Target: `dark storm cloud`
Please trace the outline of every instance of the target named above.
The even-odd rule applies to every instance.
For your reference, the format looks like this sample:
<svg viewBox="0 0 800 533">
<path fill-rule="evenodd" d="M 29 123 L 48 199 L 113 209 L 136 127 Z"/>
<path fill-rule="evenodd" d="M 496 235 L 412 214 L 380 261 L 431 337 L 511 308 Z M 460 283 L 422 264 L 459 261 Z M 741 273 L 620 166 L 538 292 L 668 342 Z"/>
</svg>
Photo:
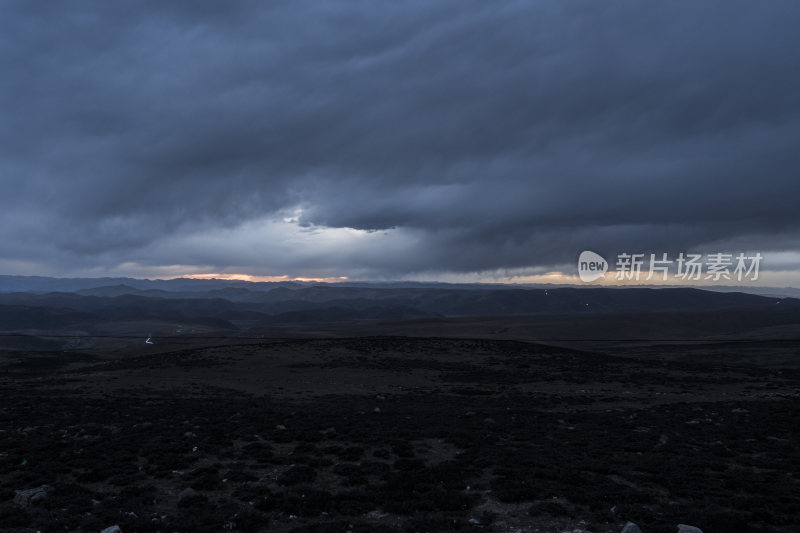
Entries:
<svg viewBox="0 0 800 533">
<path fill-rule="evenodd" d="M 0 206 L 5 259 L 76 266 L 117 263 L 190 264 L 193 252 L 179 246 L 183 234 L 201 235 L 230 230 L 301 207 L 298 222 L 303 226 L 396 231 L 410 236 L 399 249 L 390 237 L 321 258 L 312 257 L 320 270 L 397 274 L 427 270 L 464 271 L 571 263 L 580 249 L 674 251 L 718 243 L 784 250 L 796 245 L 800 221 L 797 207 L 800 127 L 800 39 L 796 31 L 800 10 L 796 2 L 460 2 L 293 2 L 192 2 L 183 9 L 156 2 L 5 3 L 0 14 Z M 217 256 L 209 249 L 196 258 L 206 265 L 307 269 L 312 256 L 299 247 L 259 260 L 235 248 Z"/>
</svg>

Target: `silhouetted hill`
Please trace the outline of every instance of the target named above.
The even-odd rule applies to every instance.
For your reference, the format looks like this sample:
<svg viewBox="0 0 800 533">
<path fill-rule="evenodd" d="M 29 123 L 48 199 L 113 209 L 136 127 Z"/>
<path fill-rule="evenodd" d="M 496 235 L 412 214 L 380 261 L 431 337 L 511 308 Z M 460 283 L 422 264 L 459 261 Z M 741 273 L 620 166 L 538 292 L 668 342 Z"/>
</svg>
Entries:
<svg viewBox="0 0 800 533">
<path fill-rule="evenodd" d="M 776 305 L 798 307 L 800 300 L 788 298 L 780 299 L 741 293 L 704 291 L 698 289 L 592 288 L 472 290 L 452 289 L 413 289 L 315 286 L 301 289 L 276 288 L 270 291 L 254 291 L 238 288 L 231 288 L 195 293 L 192 298 L 181 297 L 182 293 L 167 293 L 157 290 L 139 291 L 123 284 L 73 292 L 36 293 L 28 292 L 0 293 L 0 304 L 71 309 L 87 313 L 100 313 L 107 318 L 125 319 L 140 316 L 205 316 L 241 320 L 259 320 L 266 315 L 334 308 L 364 311 L 371 308 L 370 315 L 376 314 L 375 308 L 400 309 L 415 315 L 472 316 L 560 315 L 566 314 L 686 311 L 708 311 L 730 309 L 763 309 Z"/>
<path fill-rule="evenodd" d="M 54 308 L 18 305 L 0 305 L 0 329 L 5 331 L 35 329 L 56 329 L 99 320 L 99 317 L 93 314 L 82 312 L 67 308 Z"/>
<path fill-rule="evenodd" d="M 407 335 L 436 333 L 436 328 L 451 328 L 443 319 L 473 318 L 492 327 L 474 329 L 475 334 L 507 331 L 510 326 L 519 338 L 551 336 L 604 338 L 719 335 L 760 328 L 800 326 L 800 300 L 685 288 L 526 288 L 508 287 L 488 288 L 359 286 L 312 284 L 305 286 L 273 284 L 254 291 L 253 286 L 203 284 L 193 291 L 137 287 L 126 282 L 79 289 L 73 292 L 0 292 L 0 331 L 50 333 L 83 331 L 92 334 L 136 336 L 159 332 L 164 335 L 179 335 L 218 330 L 248 330 L 259 335 L 272 328 L 296 325 L 300 330 L 308 324 L 336 324 L 339 329 L 369 321 L 365 327 L 393 328 L 392 322 Z M 172 289 L 197 280 L 170 280 Z M 456 327 L 458 335 L 472 334 L 473 330 Z M 528 320 L 521 327 L 513 326 L 517 317 Z"/>
<path fill-rule="evenodd" d="M 374 306 L 368 308 L 358 309 L 343 307 L 327 307 L 298 311 L 290 311 L 273 315 L 257 324 L 259 326 L 280 323 L 325 323 L 344 322 L 358 320 L 397 320 L 411 318 L 435 317 L 439 315 L 423 312 L 413 308 L 398 306 L 386 307 Z"/>
</svg>

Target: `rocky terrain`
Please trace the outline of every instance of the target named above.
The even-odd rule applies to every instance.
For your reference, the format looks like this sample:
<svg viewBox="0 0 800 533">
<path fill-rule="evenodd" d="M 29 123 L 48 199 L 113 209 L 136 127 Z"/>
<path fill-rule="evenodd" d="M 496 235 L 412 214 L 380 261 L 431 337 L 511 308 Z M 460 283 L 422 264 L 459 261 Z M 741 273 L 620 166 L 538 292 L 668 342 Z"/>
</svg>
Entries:
<svg viewBox="0 0 800 533">
<path fill-rule="evenodd" d="M 99 531 L 117 524 L 123 532 L 223 531 L 360 532 L 489 531 L 504 532 L 629 532 L 675 533 L 678 524 L 692 525 L 707 533 L 800 532 L 800 371 L 787 368 L 708 363 L 697 350 L 692 361 L 643 356 L 642 350 L 623 357 L 512 341 L 391 337 L 367 337 L 180 347 L 151 346 L 92 352 L 6 352 L 0 363 L 0 530 L 7 532 Z"/>
</svg>

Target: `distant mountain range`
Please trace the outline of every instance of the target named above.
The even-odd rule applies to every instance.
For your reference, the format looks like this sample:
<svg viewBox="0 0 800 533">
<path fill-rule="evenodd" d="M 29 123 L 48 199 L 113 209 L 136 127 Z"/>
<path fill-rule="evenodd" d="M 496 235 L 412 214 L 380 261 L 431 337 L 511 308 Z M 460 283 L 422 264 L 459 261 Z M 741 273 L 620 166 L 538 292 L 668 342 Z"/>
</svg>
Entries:
<svg viewBox="0 0 800 533">
<path fill-rule="evenodd" d="M 229 294 L 238 289 L 260 292 L 270 291 L 276 288 L 297 289 L 318 286 L 383 289 L 434 289 L 467 290 L 547 289 L 566 288 L 597 288 L 582 285 L 471 283 L 420 282 L 414 281 L 370 282 L 348 281 L 329 283 L 302 281 L 254 282 L 239 280 L 182 278 L 166 279 L 145 279 L 121 277 L 87 278 L 55 278 L 51 277 L 0 275 L 0 293 L 9 292 L 71 292 L 82 291 L 86 294 L 102 296 L 113 296 L 125 294 L 137 294 L 137 291 L 161 291 L 173 293 L 192 293 L 187 297 L 194 297 L 193 294 L 227 289 Z M 768 296 L 800 298 L 800 288 L 720 285 L 693 287 L 714 292 L 741 292 Z M 670 286 L 662 288 L 687 288 L 676 286 Z"/>
<path fill-rule="evenodd" d="M 88 334 L 127 331 L 158 330 L 182 333 L 194 330 L 254 330 L 279 324 L 320 324 L 371 320 L 376 321 L 462 317 L 586 316 L 623 314 L 692 313 L 766 314 L 770 319 L 758 321 L 767 325 L 800 322 L 800 300 L 733 292 L 724 292 L 685 288 L 520 287 L 511 285 L 383 284 L 331 284 L 288 282 L 254 283 L 243 281 L 186 279 L 146 280 L 128 278 L 70 279 L 11 276 L 0 276 L 0 331 L 46 333 L 72 331 Z"/>
</svg>

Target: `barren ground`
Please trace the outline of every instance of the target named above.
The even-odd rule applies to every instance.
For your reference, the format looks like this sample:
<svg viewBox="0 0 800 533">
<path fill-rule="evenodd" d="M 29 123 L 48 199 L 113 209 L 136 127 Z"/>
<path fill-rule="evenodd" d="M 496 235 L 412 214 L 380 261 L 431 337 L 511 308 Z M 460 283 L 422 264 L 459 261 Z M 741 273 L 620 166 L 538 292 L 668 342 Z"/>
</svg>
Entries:
<svg viewBox="0 0 800 533">
<path fill-rule="evenodd" d="M 706 360 L 699 348 L 689 357 L 662 357 L 634 349 L 624 357 L 512 341 L 428 338 L 370 337 L 187 347 L 143 346 L 117 351 L 34 353 L 7 352 L 0 363 L 0 531 L 98 531 L 116 523 L 126 532 L 220 531 L 375 532 L 410 531 L 619 532 L 626 521 L 635 521 L 647 533 L 674 533 L 677 523 L 695 524 L 706 533 L 800 532 L 800 370 L 746 365 L 740 356 L 734 366 L 721 366 L 718 352 Z M 15 491 L 48 485 L 47 497 L 25 508 L 12 502 Z M 190 486 L 195 494 L 179 496 Z"/>
</svg>

